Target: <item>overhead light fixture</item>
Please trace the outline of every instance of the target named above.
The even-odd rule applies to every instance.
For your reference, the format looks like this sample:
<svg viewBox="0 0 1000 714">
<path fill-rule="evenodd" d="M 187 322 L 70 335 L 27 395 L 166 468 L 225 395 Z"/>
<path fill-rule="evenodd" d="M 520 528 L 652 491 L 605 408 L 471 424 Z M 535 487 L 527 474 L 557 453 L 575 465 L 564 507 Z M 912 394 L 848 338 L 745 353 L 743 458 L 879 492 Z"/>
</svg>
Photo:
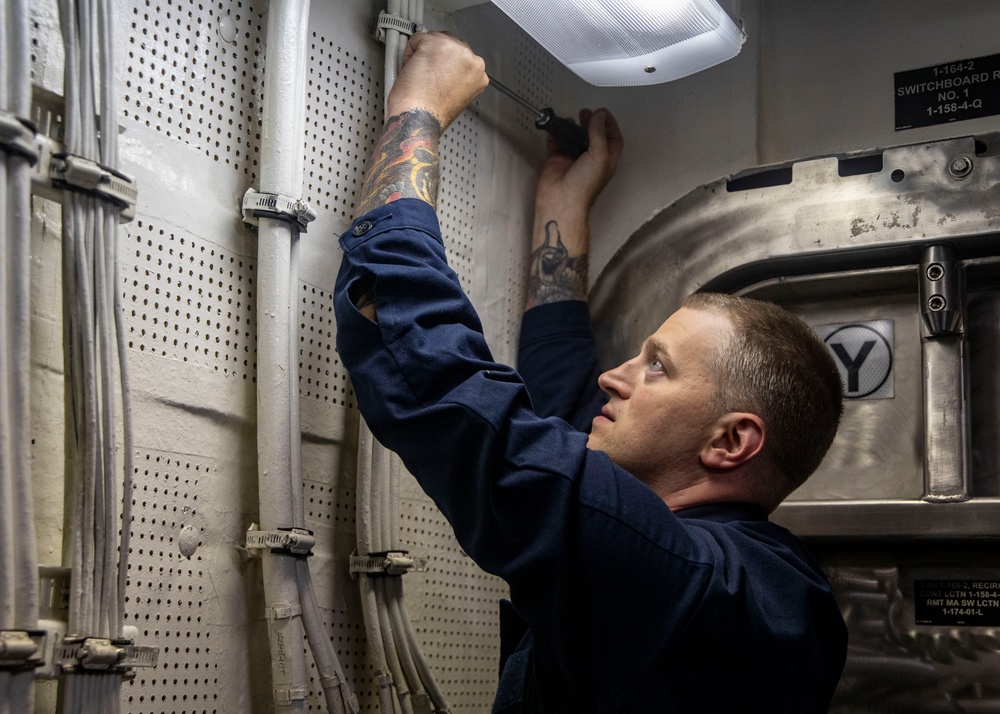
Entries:
<svg viewBox="0 0 1000 714">
<path fill-rule="evenodd" d="M 561 62 L 584 80 L 596 86 L 624 86 L 657 84 L 677 79 L 711 67 L 738 55 L 746 36 L 727 11 L 714 0 L 493 0 L 498 7 Z"/>
</svg>

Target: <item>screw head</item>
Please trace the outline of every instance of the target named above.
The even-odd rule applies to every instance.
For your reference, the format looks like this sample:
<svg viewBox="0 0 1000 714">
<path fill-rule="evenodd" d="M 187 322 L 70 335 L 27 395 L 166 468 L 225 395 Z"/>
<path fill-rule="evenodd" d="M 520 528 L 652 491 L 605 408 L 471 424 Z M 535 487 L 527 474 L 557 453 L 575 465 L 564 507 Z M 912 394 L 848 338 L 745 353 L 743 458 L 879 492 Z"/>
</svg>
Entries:
<svg viewBox="0 0 1000 714">
<path fill-rule="evenodd" d="M 655 72 L 657 67 L 653 66 L 647 66 L 644 68 L 644 72 L 650 74 Z"/>
<path fill-rule="evenodd" d="M 959 155 L 952 160 L 949 166 L 949 173 L 956 178 L 963 178 L 967 176 L 972 172 L 974 165 L 972 159 L 964 155 Z"/>
<path fill-rule="evenodd" d="M 947 302 L 943 296 L 939 295 L 932 295 L 928 300 L 927 305 L 929 310 L 933 312 L 939 312 L 945 309 Z"/>
<path fill-rule="evenodd" d="M 932 281 L 939 281 L 944 275 L 944 269 L 939 263 L 933 263 L 927 267 L 926 274 L 928 279 Z"/>
</svg>

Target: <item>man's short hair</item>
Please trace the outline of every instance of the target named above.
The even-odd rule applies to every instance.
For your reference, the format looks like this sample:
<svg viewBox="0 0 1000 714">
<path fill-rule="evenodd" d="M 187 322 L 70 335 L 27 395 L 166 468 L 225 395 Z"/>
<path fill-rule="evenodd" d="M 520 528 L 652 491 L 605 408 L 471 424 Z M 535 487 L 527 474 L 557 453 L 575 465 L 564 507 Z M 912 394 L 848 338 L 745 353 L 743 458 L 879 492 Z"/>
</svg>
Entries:
<svg viewBox="0 0 1000 714">
<path fill-rule="evenodd" d="M 717 381 L 715 400 L 720 413 L 745 412 L 756 414 L 765 422 L 766 435 L 753 482 L 754 494 L 762 504 L 772 510 L 816 470 L 834 439 L 843 409 L 842 383 L 838 368 L 825 345 L 808 325 L 786 310 L 772 303 L 724 294 L 695 293 L 681 303 L 684 308 L 715 312 L 728 318 L 733 328 L 731 338 L 720 346 L 712 369 Z"/>
</svg>

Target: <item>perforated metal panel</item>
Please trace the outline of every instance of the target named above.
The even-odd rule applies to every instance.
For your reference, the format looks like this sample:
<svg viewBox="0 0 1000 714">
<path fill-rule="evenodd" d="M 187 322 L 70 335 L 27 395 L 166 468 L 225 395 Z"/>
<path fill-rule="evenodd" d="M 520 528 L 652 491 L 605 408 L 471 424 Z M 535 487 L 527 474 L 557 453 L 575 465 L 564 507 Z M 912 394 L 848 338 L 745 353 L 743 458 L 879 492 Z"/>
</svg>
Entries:
<svg viewBox="0 0 1000 714">
<path fill-rule="evenodd" d="M 333 213 L 337 219 L 350 223 L 354 216 L 355 201 L 363 180 L 364 167 L 382 125 L 382 107 L 381 64 L 374 66 L 360 56 L 345 49 L 322 33 L 313 31 L 311 38 L 306 110 L 306 155 L 305 194 L 308 201 L 320 212 Z"/>
<path fill-rule="evenodd" d="M 125 266 L 123 302 L 128 316 L 128 348 L 207 366 L 256 382 L 256 301 L 254 283 L 255 259 L 240 255 L 199 238 L 178 234 L 139 218 L 131 229 L 130 254 L 122 260 Z"/>
<path fill-rule="evenodd" d="M 490 698 L 484 700 L 483 693 L 493 691 L 498 676 L 496 619 L 499 600 L 506 595 L 506 588 L 501 580 L 484 575 L 456 542 L 449 525 L 434 505 L 423 498 L 412 497 L 403 500 L 401 511 L 401 535 L 403 546 L 416 553 L 430 552 L 431 564 L 428 572 L 409 575 L 405 581 L 410 611 L 419 638 L 424 643 L 425 653 L 454 711 L 474 712 L 487 711 Z M 416 483 L 408 491 L 417 492 Z"/>
<path fill-rule="evenodd" d="M 179 139 L 213 159 L 241 171 L 253 184 L 257 177 L 261 120 L 258 102 L 263 75 L 263 44 L 266 31 L 265 4 L 262 0 L 201 2 L 186 0 L 134 0 L 120 19 L 128 42 L 122 116 L 153 129 L 167 137 Z"/>
<path fill-rule="evenodd" d="M 120 230 L 120 285 L 134 398 L 136 466 L 126 624 L 138 627 L 140 643 L 161 647 L 160 664 L 123 687 L 123 710 L 140 714 L 270 712 L 269 667 L 259 563 L 242 546 L 246 529 L 256 520 L 256 236 L 238 220 L 242 192 L 257 184 L 267 13 L 265 0 L 116 0 L 124 170 L 139 176 L 137 219 Z M 370 14 L 367 0 L 351 0 L 335 20 L 331 8 L 315 4 L 310 30 L 304 196 L 321 214 L 301 240 L 303 278 L 295 288 L 303 413 L 303 481 L 306 524 L 317 533 L 317 553 L 310 561 L 326 628 L 365 712 L 377 711 L 374 680 L 366 649 L 357 583 L 346 574 L 355 539 L 356 400 L 335 348 L 332 290 L 339 257 L 332 240 L 352 220 L 366 162 L 382 124 L 382 49 L 343 17 Z M 429 571 L 405 578 L 408 608 L 431 665 L 455 712 L 484 712 L 490 709 L 497 677 L 496 603 L 506 590 L 502 582 L 481 572 L 461 550 L 443 516 L 407 475 L 401 511 L 403 545 L 430 558 Z M 487 215 L 501 234 L 504 214 L 523 220 L 506 198 L 531 180 L 491 175 L 495 128 L 476 106 L 461 116 L 443 138 L 439 212 L 447 254 L 465 289 L 493 311 L 483 315 L 492 333 L 501 333 L 500 354 L 513 352 L 523 296 L 523 240 L 513 230 L 509 244 L 488 246 L 481 232 Z M 35 82 L 61 93 L 62 59 L 55 1 L 32 3 Z M 51 377 L 57 358 L 35 367 L 36 433 L 62 420 L 61 384 Z M 545 66 L 537 66 L 533 44 L 515 36 L 530 97 L 547 94 Z M 310 654 L 310 711 L 327 711 Z M 505 120 L 527 138 L 538 133 L 515 106 Z M 58 564 L 58 528 L 47 528 L 42 552 Z M 39 489 L 61 494 L 58 469 L 39 474 Z M 59 317 L 59 291 L 44 290 L 45 312 Z M 57 211 L 39 215 L 46 235 L 58 234 Z M 54 698 L 41 696 L 37 712 L 54 712 Z M 58 324 L 51 325 L 45 347 L 58 340 Z M 58 272 L 57 255 L 43 267 Z M 486 290 L 483 275 L 496 276 Z"/>
<path fill-rule="evenodd" d="M 464 112 L 448 129 L 441 139 L 441 178 L 438 200 L 439 219 L 449 263 L 458 275 L 463 286 L 468 292 L 473 276 L 472 268 L 475 242 L 475 219 L 477 203 L 478 154 L 480 123 L 474 107 Z"/>
<path fill-rule="evenodd" d="M 300 358 L 300 396 L 337 404 L 341 406 L 356 409 L 356 403 L 348 374 L 341 364 L 335 346 L 335 326 L 331 291 L 302 283 L 299 290 L 301 311 L 299 328 Z"/>
<path fill-rule="evenodd" d="M 196 550 L 190 557 L 182 554 L 179 539 L 186 539 L 194 548 L 201 544 L 201 528 L 191 524 L 199 520 L 200 499 L 205 491 L 204 482 L 216 477 L 214 465 L 208 458 L 155 452 L 140 452 L 137 456 L 134 479 L 128 594 L 125 623 L 137 627 L 141 642 L 155 642 L 160 649 L 159 662 L 155 669 L 139 669 L 137 679 L 124 687 L 123 703 L 130 714 L 160 714 L 164 712 L 215 713 L 226 698 L 219 679 L 220 658 L 225 655 L 225 643 L 215 641 L 208 622 L 206 601 L 211 594 L 210 566 Z"/>
</svg>

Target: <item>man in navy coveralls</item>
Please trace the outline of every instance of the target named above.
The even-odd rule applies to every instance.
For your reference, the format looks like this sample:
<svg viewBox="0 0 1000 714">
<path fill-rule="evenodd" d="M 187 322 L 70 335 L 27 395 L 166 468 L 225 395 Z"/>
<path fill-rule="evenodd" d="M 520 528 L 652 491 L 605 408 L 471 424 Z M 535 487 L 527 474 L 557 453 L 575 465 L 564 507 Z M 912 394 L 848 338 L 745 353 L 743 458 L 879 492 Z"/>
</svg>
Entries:
<svg viewBox="0 0 1000 714">
<path fill-rule="evenodd" d="M 767 519 L 770 512 L 818 466 L 836 431 L 841 409 L 841 383 L 835 366 L 822 344 L 801 321 L 773 305 L 726 296 L 694 295 L 644 342 L 637 357 L 599 375 L 585 300 L 589 209 L 614 172 L 623 144 L 616 121 L 604 110 L 581 112 L 591 149 L 575 160 L 550 145 L 537 192 L 528 306 L 522 329 L 520 372 L 492 360 L 478 317 L 446 261 L 436 216 L 440 133 L 487 84 L 483 62 L 455 37 L 431 33 L 414 35 L 406 50 L 406 63 L 389 95 L 386 126 L 373 155 L 353 226 L 340 238 L 344 255 L 335 293 L 338 350 L 352 378 L 361 412 L 379 441 L 396 452 L 452 524 L 461 546 L 482 568 L 505 579 L 525 633 L 503 670 L 493 712 L 826 712 L 846 657 L 846 629 L 822 571 L 795 537 Z"/>
</svg>

